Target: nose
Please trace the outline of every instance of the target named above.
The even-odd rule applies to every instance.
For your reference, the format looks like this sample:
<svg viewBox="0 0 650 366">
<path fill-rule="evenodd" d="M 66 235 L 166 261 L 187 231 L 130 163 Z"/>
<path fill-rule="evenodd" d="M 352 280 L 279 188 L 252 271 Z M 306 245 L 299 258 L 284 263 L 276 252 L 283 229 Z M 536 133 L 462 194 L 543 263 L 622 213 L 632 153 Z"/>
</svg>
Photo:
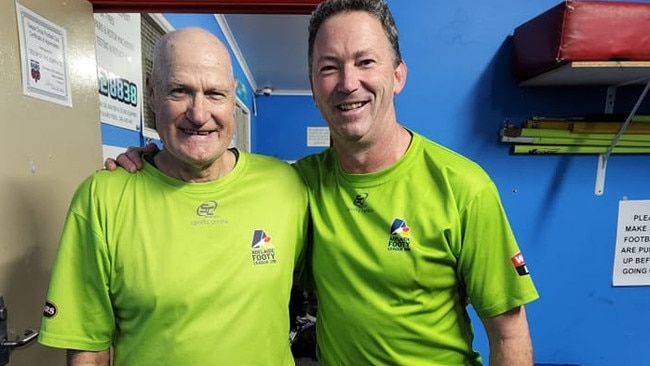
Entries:
<svg viewBox="0 0 650 366">
<path fill-rule="evenodd" d="M 346 66 L 342 68 L 338 85 L 338 90 L 343 93 L 348 94 L 352 93 L 358 89 L 360 84 L 359 79 L 358 70 L 353 66 Z"/>
<path fill-rule="evenodd" d="M 186 118 L 192 122 L 197 125 L 202 125 L 206 123 L 209 118 L 209 114 L 206 107 L 206 102 L 202 94 L 198 94 L 191 99 L 187 108 L 186 113 Z"/>
</svg>

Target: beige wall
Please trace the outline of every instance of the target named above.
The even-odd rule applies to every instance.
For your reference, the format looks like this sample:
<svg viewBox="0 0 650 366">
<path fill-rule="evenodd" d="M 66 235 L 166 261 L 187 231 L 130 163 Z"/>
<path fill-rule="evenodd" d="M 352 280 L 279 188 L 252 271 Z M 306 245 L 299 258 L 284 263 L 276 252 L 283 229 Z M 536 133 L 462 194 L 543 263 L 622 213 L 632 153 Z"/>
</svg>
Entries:
<svg viewBox="0 0 650 366">
<path fill-rule="evenodd" d="M 20 0 L 21 4 L 67 31 L 67 47 L 66 57 L 72 94 L 72 108 L 44 101 L 23 95 L 20 67 L 21 62 L 14 0 L 0 0 L 0 92 L 0 294 L 4 296 L 9 315 L 8 326 L 19 332 L 26 328 L 39 329 L 40 321 L 50 270 L 67 207 L 73 191 L 82 179 L 101 167 L 102 158 L 96 74 L 94 23 L 91 4 L 84 0 Z M 63 352 L 49 349 L 35 343 L 12 353 L 10 366 L 64 365 Z"/>
</svg>

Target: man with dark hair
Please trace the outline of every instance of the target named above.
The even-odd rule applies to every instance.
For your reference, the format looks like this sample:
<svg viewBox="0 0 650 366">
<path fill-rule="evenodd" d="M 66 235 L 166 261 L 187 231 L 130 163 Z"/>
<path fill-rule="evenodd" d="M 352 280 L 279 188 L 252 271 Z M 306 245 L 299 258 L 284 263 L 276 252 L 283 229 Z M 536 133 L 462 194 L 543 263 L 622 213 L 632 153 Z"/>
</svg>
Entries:
<svg viewBox="0 0 650 366">
<path fill-rule="evenodd" d="M 313 229 L 312 269 L 318 302 L 317 338 L 323 365 L 481 365 L 481 358 L 472 348 L 473 333 L 466 307 L 468 300 L 482 319 L 490 344 L 490 365 L 532 365 L 532 347 L 523 305 L 538 297 L 510 228 L 495 186 L 486 173 L 475 163 L 400 125 L 396 117 L 394 97 L 404 86 L 408 69 L 401 57 L 395 22 L 385 2 L 380 0 L 331 0 L 322 2 L 312 15 L 309 27 L 309 66 L 313 97 L 331 132 L 333 148 L 298 161 L 295 165 L 309 186 Z M 361 196 L 363 207 L 354 204 Z"/>
</svg>

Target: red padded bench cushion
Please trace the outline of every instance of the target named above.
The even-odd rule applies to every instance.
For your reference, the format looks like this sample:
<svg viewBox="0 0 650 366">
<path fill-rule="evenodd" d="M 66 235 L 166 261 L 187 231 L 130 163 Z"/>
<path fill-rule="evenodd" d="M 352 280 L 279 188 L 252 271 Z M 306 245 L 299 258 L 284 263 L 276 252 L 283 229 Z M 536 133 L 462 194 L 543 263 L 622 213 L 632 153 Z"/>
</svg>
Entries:
<svg viewBox="0 0 650 366">
<path fill-rule="evenodd" d="M 572 61 L 650 61 L 650 3 L 598 1 L 564 1 L 516 28 L 513 35 L 514 60 L 513 65 L 513 74 L 521 81 Z"/>
</svg>

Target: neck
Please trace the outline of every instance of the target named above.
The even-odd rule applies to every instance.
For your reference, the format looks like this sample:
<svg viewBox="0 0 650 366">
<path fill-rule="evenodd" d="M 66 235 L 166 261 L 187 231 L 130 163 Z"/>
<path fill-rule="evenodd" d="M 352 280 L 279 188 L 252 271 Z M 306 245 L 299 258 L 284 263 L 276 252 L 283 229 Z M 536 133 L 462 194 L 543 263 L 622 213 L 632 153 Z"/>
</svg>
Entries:
<svg viewBox="0 0 650 366">
<path fill-rule="evenodd" d="M 363 144 L 358 142 L 338 141 L 334 141 L 334 149 L 336 150 L 341 167 L 347 173 L 356 174 L 371 173 L 383 170 L 395 164 L 406 152 L 410 144 L 412 136 L 407 130 L 395 123 L 395 128 L 389 130 L 377 139 L 373 141 Z"/>
<path fill-rule="evenodd" d="M 236 163 L 236 159 L 235 155 L 232 151 L 227 150 L 220 156 L 212 162 L 204 164 L 192 164 L 179 161 L 168 152 L 164 150 L 154 156 L 154 161 L 157 168 L 162 172 L 171 177 L 187 182 L 197 183 L 217 180 L 232 171 Z"/>
</svg>

